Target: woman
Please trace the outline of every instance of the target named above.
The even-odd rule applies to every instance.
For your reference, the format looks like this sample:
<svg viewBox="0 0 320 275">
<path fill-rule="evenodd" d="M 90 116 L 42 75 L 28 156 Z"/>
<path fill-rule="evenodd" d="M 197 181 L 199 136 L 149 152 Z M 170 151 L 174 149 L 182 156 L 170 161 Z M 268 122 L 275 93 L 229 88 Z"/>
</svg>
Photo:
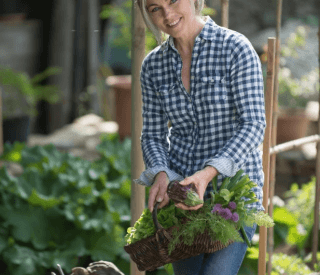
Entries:
<svg viewBox="0 0 320 275">
<path fill-rule="evenodd" d="M 242 34 L 219 26 L 209 17 L 201 17 L 200 13 L 204 5 L 204 0 L 137 0 L 145 22 L 148 27 L 156 36 L 159 46 L 149 53 L 143 61 L 140 77 L 142 90 L 143 108 L 143 124 L 141 143 L 146 169 L 135 182 L 150 187 L 148 207 L 152 213 L 155 202 L 161 202 L 159 209 L 170 203 L 166 192 L 168 183 L 173 180 L 179 180 L 181 185 L 195 184 L 200 198 L 205 200 L 210 198 L 211 180 L 217 175 L 219 188 L 224 177 L 233 176 L 241 168 L 259 186 L 253 190 L 260 201 L 246 206 L 260 210 L 264 210 L 262 203 L 263 174 L 261 152 L 258 147 L 263 141 L 265 126 L 265 117 L 263 83 L 260 60 L 249 41 Z M 237 274 L 247 250 L 246 243 L 235 242 L 226 248 L 211 254 L 203 254 L 173 263 L 175 275 L 215 274 L 232 275 Z M 244 228 L 251 241 L 256 228 L 256 224 L 251 228 Z M 175 206 L 185 210 L 196 210 L 203 206 L 189 207 L 179 203 Z M 162 45 L 162 33 L 168 33 L 169 37 Z M 169 120 L 172 126 L 168 129 Z"/>
</svg>

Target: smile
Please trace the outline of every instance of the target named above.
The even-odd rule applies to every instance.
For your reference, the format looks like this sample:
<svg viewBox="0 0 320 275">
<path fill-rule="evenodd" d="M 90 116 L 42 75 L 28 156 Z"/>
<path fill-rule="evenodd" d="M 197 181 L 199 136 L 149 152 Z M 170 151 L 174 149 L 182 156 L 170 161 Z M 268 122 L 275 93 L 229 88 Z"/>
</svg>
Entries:
<svg viewBox="0 0 320 275">
<path fill-rule="evenodd" d="M 176 27 L 180 21 L 181 19 L 180 17 L 179 19 L 175 21 L 170 24 L 167 24 L 171 27 Z"/>
</svg>

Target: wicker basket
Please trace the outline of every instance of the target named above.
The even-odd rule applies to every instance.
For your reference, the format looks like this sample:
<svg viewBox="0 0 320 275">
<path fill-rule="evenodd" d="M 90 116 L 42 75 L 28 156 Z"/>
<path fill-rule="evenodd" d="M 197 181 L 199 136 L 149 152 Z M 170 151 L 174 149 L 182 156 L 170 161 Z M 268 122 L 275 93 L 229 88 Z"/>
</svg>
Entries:
<svg viewBox="0 0 320 275">
<path fill-rule="evenodd" d="M 235 241 L 231 240 L 225 246 L 219 241 L 213 241 L 207 231 L 202 234 L 197 235 L 195 238 L 192 246 L 185 245 L 182 241 L 182 235 L 179 243 L 172 252 L 171 255 L 168 255 L 168 246 L 169 242 L 172 238 L 172 232 L 176 226 L 165 229 L 160 225 L 157 219 L 157 208 L 159 203 L 157 202 L 152 213 L 153 221 L 155 225 L 156 231 L 154 235 L 141 240 L 135 243 L 125 246 L 124 250 L 129 254 L 131 259 L 137 264 L 139 271 L 152 271 L 159 267 L 169 263 L 188 258 L 204 253 L 211 253 L 223 249 Z M 188 220 L 184 217 L 180 222 L 184 224 Z"/>
</svg>

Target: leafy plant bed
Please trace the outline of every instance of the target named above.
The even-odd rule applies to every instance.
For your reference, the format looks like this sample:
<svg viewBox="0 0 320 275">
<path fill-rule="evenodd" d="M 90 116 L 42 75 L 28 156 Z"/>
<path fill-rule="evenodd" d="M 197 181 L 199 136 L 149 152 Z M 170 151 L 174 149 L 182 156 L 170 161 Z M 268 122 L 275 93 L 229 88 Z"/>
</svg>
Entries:
<svg viewBox="0 0 320 275">
<path fill-rule="evenodd" d="M 99 160 L 92 162 L 64 153 L 60 153 L 53 145 L 28 147 L 23 143 L 16 142 L 12 145 L 6 144 L 0 160 L 13 162 L 23 166 L 23 173 L 18 178 L 10 175 L 5 166 L 0 169 L 1 180 L 0 191 L 0 254 L 8 274 L 44 274 L 48 270 L 54 270 L 59 263 L 66 273 L 70 273 L 72 267 L 85 265 L 82 260 L 89 256 L 91 262 L 103 259 L 115 263 L 124 259 L 123 253 L 124 239 L 126 228 L 130 226 L 130 161 L 131 143 L 129 138 L 122 143 L 118 141 L 117 135 L 101 136 L 102 142 L 97 148 L 101 155 Z"/>
</svg>

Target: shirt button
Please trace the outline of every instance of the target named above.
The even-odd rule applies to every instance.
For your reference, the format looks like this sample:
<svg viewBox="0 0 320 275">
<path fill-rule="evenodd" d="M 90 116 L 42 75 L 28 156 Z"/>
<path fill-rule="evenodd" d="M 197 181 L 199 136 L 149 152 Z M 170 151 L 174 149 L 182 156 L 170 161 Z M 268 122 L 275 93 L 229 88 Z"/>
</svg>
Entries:
<svg viewBox="0 0 320 275">
<path fill-rule="evenodd" d="M 159 92 L 156 92 L 156 95 L 159 96 Z"/>
<path fill-rule="evenodd" d="M 192 101 L 190 97 L 189 100 L 190 103 Z"/>
<path fill-rule="evenodd" d="M 192 81 L 194 78 L 194 76 L 191 76 Z"/>
</svg>

